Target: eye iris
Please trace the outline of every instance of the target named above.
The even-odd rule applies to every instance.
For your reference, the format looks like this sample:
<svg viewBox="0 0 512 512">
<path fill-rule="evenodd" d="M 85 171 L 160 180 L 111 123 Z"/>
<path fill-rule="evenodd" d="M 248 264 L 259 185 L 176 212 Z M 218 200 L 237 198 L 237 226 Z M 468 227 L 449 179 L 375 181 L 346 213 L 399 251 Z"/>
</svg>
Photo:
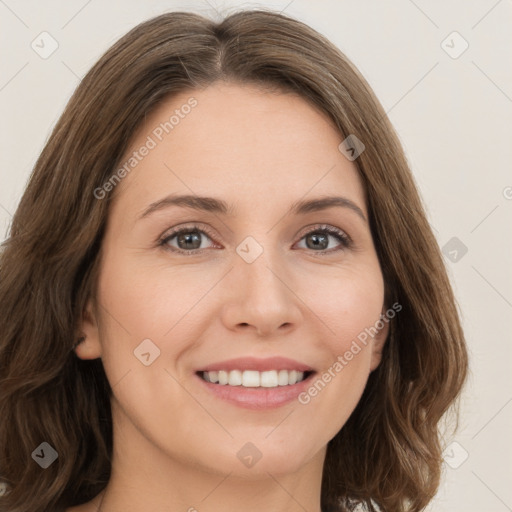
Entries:
<svg viewBox="0 0 512 512">
<path fill-rule="evenodd" d="M 192 232 L 180 233 L 177 237 L 177 242 L 180 247 L 185 250 L 198 249 L 201 244 L 200 234 L 196 231 L 197 232 Z M 185 243 L 185 247 L 180 246 L 181 242 Z"/>
<path fill-rule="evenodd" d="M 326 249 L 328 246 L 328 235 L 326 234 L 312 233 L 306 237 L 307 242 L 306 243 L 309 249 L 310 248 L 316 248 L 320 247 L 322 249 Z M 309 239 L 313 241 L 311 245 L 309 242 Z"/>
</svg>

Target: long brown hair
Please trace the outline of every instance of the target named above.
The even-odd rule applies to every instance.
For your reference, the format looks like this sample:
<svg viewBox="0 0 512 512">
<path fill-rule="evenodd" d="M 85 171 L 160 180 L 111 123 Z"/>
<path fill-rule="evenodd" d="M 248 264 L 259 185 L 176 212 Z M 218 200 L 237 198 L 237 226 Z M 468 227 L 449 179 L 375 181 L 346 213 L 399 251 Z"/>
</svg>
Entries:
<svg viewBox="0 0 512 512">
<path fill-rule="evenodd" d="M 111 390 L 100 359 L 83 361 L 72 351 L 87 299 L 95 297 L 99 253 L 112 194 L 99 201 L 93 192 L 111 178 L 141 121 L 167 97 L 221 80 L 253 84 L 299 94 L 329 115 L 343 138 L 353 134 L 365 144 L 365 150 L 355 161 L 366 189 L 371 230 L 384 277 L 387 304 L 399 303 L 403 310 L 393 320 L 380 366 L 372 373 L 360 402 L 340 432 L 328 444 L 323 476 L 321 502 L 323 509 L 347 511 L 362 503 L 368 511 L 420 511 L 430 502 L 439 485 L 442 461 L 439 422 L 459 394 L 467 373 L 467 354 L 457 308 L 440 252 L 429 225 L 401 144 L 383 109 L 362 75 L 338 49 L 307 25 L 283 15 L 263 10 L 236 12 L 218 23 L 191 13 L 177 12 L 161 15 L 138 25 L 113 45 L 83 79 L 73 95 L 38 160 L 16 212 L 0 258 L 0 479 L 8 483 L 9 492 L 0 498 L 0 512 L 47 512 L 87 502 L 104 489 L 110 476 L 112 448 Z M 44 441 L 57 450 L 58 460 L 44 471 L 31 460 L 31 453 Z"/>
</svg>

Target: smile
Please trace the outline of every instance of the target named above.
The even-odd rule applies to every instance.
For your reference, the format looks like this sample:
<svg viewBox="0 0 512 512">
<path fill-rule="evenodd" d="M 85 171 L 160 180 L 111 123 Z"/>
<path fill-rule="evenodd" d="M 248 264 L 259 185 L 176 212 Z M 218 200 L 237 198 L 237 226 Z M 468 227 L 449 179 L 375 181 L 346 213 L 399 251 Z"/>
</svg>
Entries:
<svg viewBox="0 0 512 512">
<path fill-rule="evenodd" d="M 221 385 L 236 386 L 240 386 L 248 388 L 256 388 L 260 387 L 267 388 L 273 388 L 283 386 L 289 386 L 303 381 L 312 372 L 305 372 L 297 370 L 283 370 L 255 371 L 257 370 L 233 370 L 207 371 L 199 372 L 199 375 L 207 382 Z"/>
</svg>

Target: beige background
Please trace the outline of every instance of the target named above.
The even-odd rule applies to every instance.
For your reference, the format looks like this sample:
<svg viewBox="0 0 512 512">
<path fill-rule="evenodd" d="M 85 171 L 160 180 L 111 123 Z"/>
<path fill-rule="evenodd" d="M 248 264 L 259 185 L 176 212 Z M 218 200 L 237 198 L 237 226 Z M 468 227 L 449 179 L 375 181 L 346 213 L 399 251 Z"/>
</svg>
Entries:
<svg viewBox="0 0 512 512">
<path fill-rule="evenodd" d="M 236 7 L 267 6 L 303 20 L 331 39 L 362 71 L 386 109 L 401 138 L 429 212 L 429 216 L 442 248 L 453 236 L 458 239 L 445 249 L 447 264 L 460 305 L 471 353 L 472 377 L 464 395 L 461 428 L 447 453 L 443 484 L 431 509 L 437 512 L 504 512 L 512 509 L 512 399 L 511 373 L 512 279 L 511 251 L 512 183 L 511 163 L 512 87 L 512 3 L 508 0 L 451 1 L 401 0 L 389 1 L 333 1 L 215 2 L 60 0 L 34 1 L 0 0 L 1 67 L 0 72 L 1 137 L 0 166 L 0 240 L 4 238 L 32 167 L 51 130 L 81 77 L 116 39 L 143 20 L 169 10 L 191 10 L 215 17 L 229 13 Z M 42 43 L 39 35 L 46 30 L 59 45 L 53 54 L 44 59 L 30 47 Z M 51 39 L 46 39 L 45 49 L 51 49 Z M 461 244 L 468 248 L 462 256 Z"/>
</svg>

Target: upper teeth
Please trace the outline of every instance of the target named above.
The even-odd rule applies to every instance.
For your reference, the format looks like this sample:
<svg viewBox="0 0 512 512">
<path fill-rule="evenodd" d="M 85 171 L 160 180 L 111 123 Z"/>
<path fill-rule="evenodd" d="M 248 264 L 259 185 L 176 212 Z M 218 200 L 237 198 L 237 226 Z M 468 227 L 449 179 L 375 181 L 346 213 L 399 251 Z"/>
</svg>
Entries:
<svg viewBox="0 0 512 512">
<path fill-rule="evenodd" d="M 230 371 L 206 371 L 201 373 L 205 381 L 225 385 L 251 387 L 272 387 L 292 385 L 303 380 L 304 376 L 304 372 L 295 370 L 273 370 L 261 372 L 250 370 L 243 371 L 239 370 L 234 370 Z"/>
</svg>

